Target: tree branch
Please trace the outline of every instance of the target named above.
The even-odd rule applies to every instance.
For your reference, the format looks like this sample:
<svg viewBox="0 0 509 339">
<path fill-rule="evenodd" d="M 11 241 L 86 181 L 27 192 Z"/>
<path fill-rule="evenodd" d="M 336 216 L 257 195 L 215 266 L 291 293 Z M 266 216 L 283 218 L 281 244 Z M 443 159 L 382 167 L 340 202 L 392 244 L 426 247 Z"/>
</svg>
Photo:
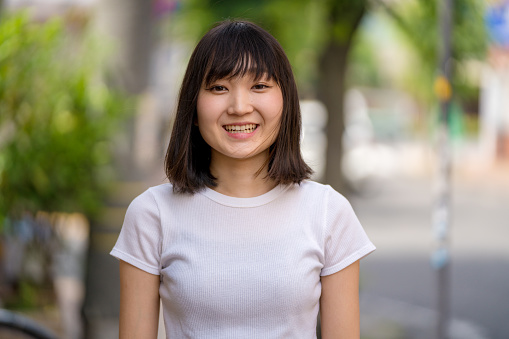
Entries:
<svg viewBox="0 0 509 339">
<path fill-rule="evenodd" d="M 388 14 L 393 20 L 405 33 L 409 34 L 413 33 L 410 27 L 407 23 L 403 18 L 403 16 L 396 12 L 391 6 L 387 4 L 386 0 L 372 0 L 370 1 L 374 6 L 378 6 L 384 10 L 386 14 Z"/>
</svg>

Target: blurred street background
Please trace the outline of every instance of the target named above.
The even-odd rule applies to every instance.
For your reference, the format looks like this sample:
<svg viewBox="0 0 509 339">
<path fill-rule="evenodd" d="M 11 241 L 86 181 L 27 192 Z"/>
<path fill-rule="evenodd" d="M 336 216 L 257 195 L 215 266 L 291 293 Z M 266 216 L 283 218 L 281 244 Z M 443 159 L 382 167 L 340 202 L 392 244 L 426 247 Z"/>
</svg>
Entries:
<svg viewBox="0 0 509 339">
<path fill-rule="evenodd" d="M 108 255 L 118 236 L 128 203 L 147 188 L 165 182 L 163 162 L 179 87 L 190 54 L 197 40 L 216 22 L 228 18 L 243 18 L 262 25 L 281 42 L 292 64 L 300 92 L 303 123 L 302 153 L 315 172 L 313 179 L 333 186 L 349 199 L 377 250 L 361 262 L 361 334 L 363 339 L 509 339 L 509 0 L 312 0 L 0 0 L 0 307 L 30 318 L 63 338 L 118 338 L 119 286 L 117 260 Z M 0 338 L 23 338 L 14 334 L 0 329 Z"/>
</svg>

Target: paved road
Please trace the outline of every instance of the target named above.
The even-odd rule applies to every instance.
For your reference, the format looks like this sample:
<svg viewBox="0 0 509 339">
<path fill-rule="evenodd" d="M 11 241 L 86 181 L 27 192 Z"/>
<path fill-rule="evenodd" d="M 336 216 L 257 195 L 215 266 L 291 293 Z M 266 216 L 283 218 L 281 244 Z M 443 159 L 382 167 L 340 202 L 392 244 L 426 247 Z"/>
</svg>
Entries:
<svg viewBox="0 0 509 339">
<path fill-rule="evenodd" d="M 363 261 L 361 267 L 361 308 L 364 335 L 371 338 L 400 338 L 425 339 L 433 338 L 436 318 L 436 284 L 435 273 L 430 266 L 429 257 L 434 245 L 431 228 L 431 214 L 433 198 L 433 179 L 429 178 L 403 178 L 385 181 L 375 196 L 349 196 L 360 219 L 373 242 L 378 246 L 377 251 Z M 509 177 L 489 176 L 457 179 L 454 183 L 453 206 L 453 220 L 451 234 L 452 263 L 451 268 L 451 309 L 452 316 L 451 337 L 465 339 L 509 339 L 509 181 Z"/>
</svg>

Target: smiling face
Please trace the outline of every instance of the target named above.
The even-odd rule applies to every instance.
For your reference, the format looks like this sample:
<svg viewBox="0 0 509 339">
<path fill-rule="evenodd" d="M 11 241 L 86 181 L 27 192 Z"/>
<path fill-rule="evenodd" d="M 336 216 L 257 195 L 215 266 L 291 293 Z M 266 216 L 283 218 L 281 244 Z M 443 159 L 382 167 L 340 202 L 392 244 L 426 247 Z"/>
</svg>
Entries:
<svg viewBox="0 0 509 339">
<path fill-rule="evenodd" d="M 205 142 L 211 147 L 211 158 L 213 163 L 224 159 L 250 159 L 255 158 L 260 159 L 261 163 L 265 162 L 269 155 L 269 148 L 275 141 L 279 131 L 280 124 L 283 107 L 283 96 L 280 88 L 274 80 L 263 76 L 259 79 L 248 73 L 246 75 L 216 80 L 209 85 L 204 84 L 198 93 L 197 108 L 197 122 L 200 133 Z"/>
<path fill-rule="evenodd" d="M 180 90 L 174 124 L 165 159 L 166 173 L 176 192 L 194 193 L 207 186 L 214 187 L 218 185 L 220 174 L 216 164 L 257 166 L 254 177 L 267 178 L 275 183 L 299 183 L 310 176 L 311 170 L 303 161 L 300 151 L 300 141 L 301 121 L 298 94 L 290 63 L 278 41 L 266 31 L 251 22 L 227 20 L 219 24 L 204 35 L 191 55 Z M 255 158 L 256 162 L 244 161 Z"/>
</svg>

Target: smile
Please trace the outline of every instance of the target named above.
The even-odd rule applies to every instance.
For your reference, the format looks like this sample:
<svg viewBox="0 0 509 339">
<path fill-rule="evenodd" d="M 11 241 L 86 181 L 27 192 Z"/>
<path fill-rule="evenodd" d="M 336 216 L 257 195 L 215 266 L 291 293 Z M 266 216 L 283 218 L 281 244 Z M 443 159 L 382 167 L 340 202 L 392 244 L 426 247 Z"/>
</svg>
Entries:
<svg viewBox="0 0 509 339">
<path fill-rule="evenodd" d="M 228 132 L 231 133 L 252 133 L 256 129 L 258 125 L 256 124 L 248 124 L 244 125 L 226 125 L 222 127 Z"/>
</svg>

